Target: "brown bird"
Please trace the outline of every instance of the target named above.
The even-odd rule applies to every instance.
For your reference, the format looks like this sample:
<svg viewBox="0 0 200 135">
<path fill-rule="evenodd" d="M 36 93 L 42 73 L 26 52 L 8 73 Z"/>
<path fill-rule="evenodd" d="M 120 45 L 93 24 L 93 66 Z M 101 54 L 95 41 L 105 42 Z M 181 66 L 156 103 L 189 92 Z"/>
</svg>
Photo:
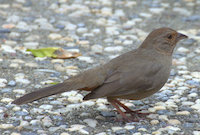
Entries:
<svg viewBox="0 0 200 135">
<path fill-rule="evenodd" d="M 106 97 L 108 100 L 117 110 L 125 120 L 131 120 L 119 107 L 123 107 L 127 112 L 131 112 L 131 109 L 130 109 L 119 101 L 117 100 L 120 99 L 139 100 L 149 96 L 155 93 L 161 89 L 168 79 L 172 63 L 172 54 L 177 42 L 182 39 L 187 38 L 187 36 L 177 32 L 170 28 L 160 28 L 151 32 L 144 41 L 139 48 L 136 49 L 123 54 L 113 59 L 107 63 L 88 70 L 78 75 L 66 80 L 62 83 L 54 85 L 49 87 L 43 88 L 33 92 L 27 94 L 11 102 L 18 105 L 28 103 L 45 97 L 64 92 L 72 90 L 83 90 L 91 92 L 85 96 L 84 99 L 85 100 L 100 98 Z"/>
</svg>

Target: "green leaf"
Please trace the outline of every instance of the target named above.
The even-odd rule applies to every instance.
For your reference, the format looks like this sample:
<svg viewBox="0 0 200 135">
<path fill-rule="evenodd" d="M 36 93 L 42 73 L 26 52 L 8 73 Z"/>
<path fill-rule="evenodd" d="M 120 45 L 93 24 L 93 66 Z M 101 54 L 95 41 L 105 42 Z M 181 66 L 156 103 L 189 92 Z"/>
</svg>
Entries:
<svg viewBox="0 0 200 135">
<path fill-rule="evenodd" d="M 26 50 L 32 52 L 32 54 L 36 57 L 57 57 L 57 55 L 53 53 L 56 51 L 60 49 L 61 48 L 53 47 L 48 47 L 48 48 L 34 49 L 28 49 Z"/>
</svg>

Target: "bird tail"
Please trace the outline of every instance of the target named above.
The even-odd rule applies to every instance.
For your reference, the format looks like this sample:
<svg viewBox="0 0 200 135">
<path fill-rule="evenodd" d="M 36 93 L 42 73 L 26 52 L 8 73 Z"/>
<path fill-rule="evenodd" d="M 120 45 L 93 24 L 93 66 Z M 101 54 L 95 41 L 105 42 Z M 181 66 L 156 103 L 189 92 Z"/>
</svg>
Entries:
<svg viewBox="0 0 200 135">
<path fill-rule="evenodd" d="M 35 101 L 36 100 L 49 96 L 53 95 L 67 91 L 72 90 L 70 87 L 72 85 L 69 85 L 69 83 L 64 82 L 66 83 L 61 83 L 48 87 L 43 88 L 33 92 L 31 92 L 13 101 L 12 103 L 18 105 L 24 104 Z"/>
</svg>

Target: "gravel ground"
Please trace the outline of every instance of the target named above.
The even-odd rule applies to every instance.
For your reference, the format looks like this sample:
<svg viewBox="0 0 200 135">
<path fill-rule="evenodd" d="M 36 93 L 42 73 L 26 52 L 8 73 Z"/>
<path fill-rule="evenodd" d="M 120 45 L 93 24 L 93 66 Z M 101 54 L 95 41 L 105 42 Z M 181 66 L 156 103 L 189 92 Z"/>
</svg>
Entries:
<svg viewBox="0 0 200 135">
<path fill-rule="evenodd" d="M 169 1 L 165 0 L 139 0 L 135 1 L 131 0 L 48 0 L 0 0 L 0 85 L 0 134 L 5 135 L 42 135 L 40 134 L 67 135 L 92 134 L 99 135 L 127 134 L 138 135 L 163 135 L 167 134 L 176 135 L 200 135 L 200 54 L 200 0 L 185 0 L 181 1 L 173 0 Z M 60 82 L 65 79 L 82 71 L 93 67 L 132 49 L 137 48 L 149 32 L 158 27 L 170 27 L 179 31 L 189 36 L 189 39 L 185 40 L 178 44 L 173 59 L 173 66 L 170 78 L 167 83 L 160 92 L 148 98 L 138 101 L 134 101 L 122 100 L 125 104 L 135 110 L 142 109 L 150 113 L 147 117 L 138 122 L 128 123 L 123 123 L 114 121 L 115 117 L 120 117 L 109 103 L 104 99 L 93 100 L 82 102 L 82 99 L 86 92 L 81 92 L 73 91 L 49 97 L 26 105 L 18 106 L 11 104 L 13 100 L 37 88 L 46 87 L 52 82 Z M 80 52 L 82 56 L 72 59 L 36 58 L 28 52 L 26 52 L 26 48 L 41 48 L 44 47 L 60 47 L 69 50 Z"/>
</svg>

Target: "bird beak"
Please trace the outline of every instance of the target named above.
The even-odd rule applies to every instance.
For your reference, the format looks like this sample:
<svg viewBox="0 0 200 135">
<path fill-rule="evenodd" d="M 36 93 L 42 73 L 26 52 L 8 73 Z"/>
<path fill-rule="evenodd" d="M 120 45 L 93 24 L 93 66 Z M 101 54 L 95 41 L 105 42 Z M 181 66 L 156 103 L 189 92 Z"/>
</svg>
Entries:
<svg viewBox="0 0 200 135">
<path fill-rule="evenodd" d="M 188 36 L 184 35 L 185 34 L 178 33 L 177 37 L 177 41 L 178 41 L 182 39 L 188 38 Z"/>
</svg>

